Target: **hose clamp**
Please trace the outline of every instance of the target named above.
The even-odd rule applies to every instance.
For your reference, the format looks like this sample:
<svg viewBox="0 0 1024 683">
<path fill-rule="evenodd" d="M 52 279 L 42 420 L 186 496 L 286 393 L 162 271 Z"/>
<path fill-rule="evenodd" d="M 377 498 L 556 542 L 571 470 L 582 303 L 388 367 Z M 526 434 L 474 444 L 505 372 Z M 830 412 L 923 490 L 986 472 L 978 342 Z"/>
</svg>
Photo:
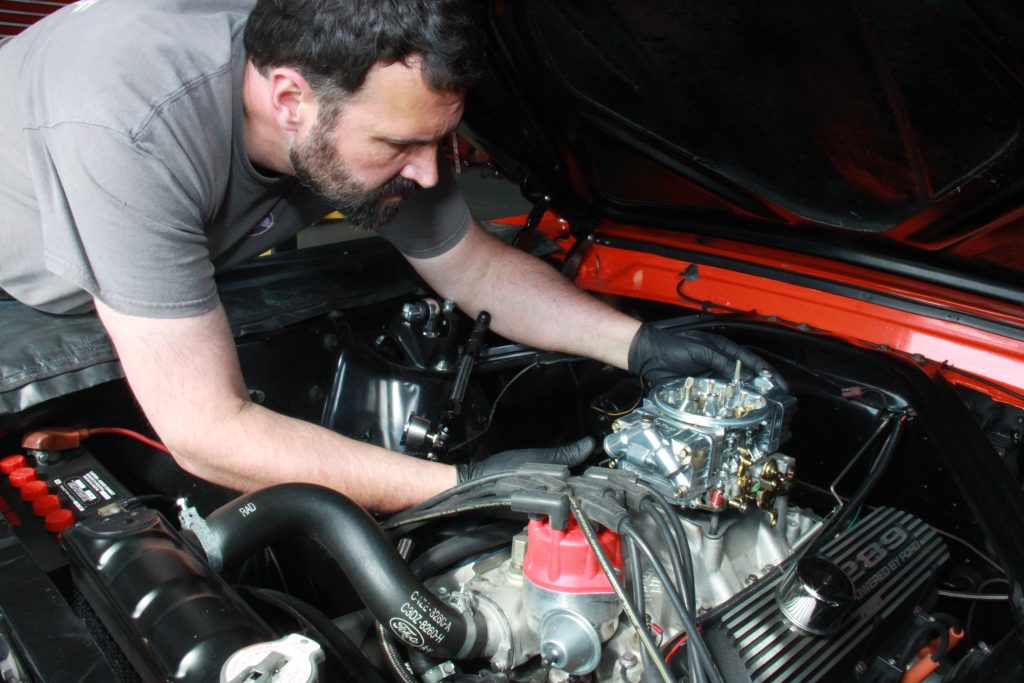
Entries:
<svg viewBox="0 0 1024 683">
<path fill-rule="evenodd" d="M 472 595 L 464 587 L 459 591 L 449 595 L 447 602 L 465 616 L 466 633 L 462 648 L 452 658 L 456 660 L 468 659 L 473 655 L 478 645 L 477 641 L 480 636 L 474 616 L 471 604 L 472 600 Z"/>
<path fill-rule="evenodd" d="M 223 558 L 219 544 L 215 535 L 204 518 L 200 515 L 195 507 L 189 505 L 186 499 L 182 498 L 177 501 L 179 508 L 178 516 L 182 530 L 188 530 L 196 537 L 210 565 L 217 573 L 223 569 Z"/>
</svg>

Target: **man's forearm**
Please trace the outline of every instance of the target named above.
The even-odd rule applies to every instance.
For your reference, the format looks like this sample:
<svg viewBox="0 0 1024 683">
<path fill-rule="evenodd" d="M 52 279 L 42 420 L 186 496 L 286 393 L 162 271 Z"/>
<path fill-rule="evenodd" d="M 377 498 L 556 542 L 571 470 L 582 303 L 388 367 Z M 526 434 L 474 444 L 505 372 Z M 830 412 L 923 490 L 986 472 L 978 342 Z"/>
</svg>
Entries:
<svg viewBox="0 0 1024 683">
<path fill-rule="evenodd" d="M 626 370 L 629 345 L 641 323 L 584 292 L 547 264 L 534 257 L 507 246 L 477 226 L 457 248 L 458 252 L 427 261 L 414 262 L 418 270 L 439 292 L 455 300 L 463 310 L 472 315 L 487 309 L 492 315 L 492 329 L 511 339 L 540 348 L 587 356 Z"/>
<path fill-rule="evenodd" d="M 179 448 L 171 446 L 179 464 L 196 476 L 226 486 L 247 491 L 282 482 L 310 482 L 336 489 L 369 509 L 384 512 L 396 511 L 421 501 L 454 485 L 457 476 L 453 467 L 404 455 L 345 437 L 313 424 L 278 414 L 250 402 L 242 402 L 199 442 L 188 441 Z"/>
<path fill-rule="evenodd" d="M 229 488 L 247 490 L 283 482 L 312 482 L 339 490 L 366 507 L 381 511 L 397 510 L 427 498 L 455 484 L 457 475 L 453 467 L 405 456 L 344 437 L 319 426 L 277 414 L 250 401 L 239 369 L 234 342 L 222 307 L 201 315 L 177 319 L 148 319 L 118 313 L 97 300 L 97 311 L 114 341 L 130 385 L 157 434 L 163 439 L 181 466 L 196 475 Z"/>
<path fill-rule="evenodd" d="M 518 250 L 508 249 L 504 257 L 498 261 L 485 289 L 490 291 L 479 299 L 479 306 L 492 312 L 495 330 L 502 335 L 534 346 L 593 358 L 626 370 L 629 344 L 640 325 L 638 321 L 618 311 L 580 289 L 549 265 Z"/>
</svg>

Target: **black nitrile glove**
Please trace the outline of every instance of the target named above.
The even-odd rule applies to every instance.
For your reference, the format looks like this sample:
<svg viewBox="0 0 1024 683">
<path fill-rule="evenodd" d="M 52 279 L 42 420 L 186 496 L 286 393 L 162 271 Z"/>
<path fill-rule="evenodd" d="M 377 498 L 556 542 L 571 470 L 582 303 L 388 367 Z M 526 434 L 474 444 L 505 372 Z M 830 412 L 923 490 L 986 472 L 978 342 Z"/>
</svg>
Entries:
<svg viewBox="0 0 1024 683">
<path fill-rule="evenodd" d="M 524 465 L 534 463 L 561 465 L 572 467 L 583 463 L 595 449 L 595 440 L 588 436 L 577 441 L 557 447 L 547 448 L 533 448 L 504 451 L 492 455 L 482 460 L 456 465 L 458 484 L 502 471 L 514 470 Z"/>
<path fill-rule="evenodd" d="M 630 372 L 638 375 L 650 385 L 655 385 L 667 379 L 704 373 L 710 370 L 724 377 L 732 377 L 737 359 L 742 361 L 745 377 L 749 377 L 763 369 L 770 369 L 769 365 L 759 357 L 720 335 L 697 332 L 671 333 L 649 324 L 642 324 L 631 343 L 628 354 L 628 368 Z"/>
</svg>

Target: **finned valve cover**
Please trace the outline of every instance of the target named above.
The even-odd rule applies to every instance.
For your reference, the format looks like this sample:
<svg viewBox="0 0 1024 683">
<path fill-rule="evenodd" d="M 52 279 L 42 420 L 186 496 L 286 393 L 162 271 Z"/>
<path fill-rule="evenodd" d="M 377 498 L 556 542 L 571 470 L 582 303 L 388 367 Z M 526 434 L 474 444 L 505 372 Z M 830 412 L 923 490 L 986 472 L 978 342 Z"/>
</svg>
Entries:
<svg viewBox="0 0 1024 683">
<path fill-rule="evenodd" d="M 935 574 L 935 569 L 949 558 L 948 550 L 936 532 L 924 522 L 907 513 L 889 508 L 879 508 L 821 549 L 821 558 L 849 580 L 853 595 L 844 593 L 842 614 L 828 615 L 828 626 L 813 635 L 806 625 L 821 625 L 816 614 L 796 616 L 792 607 L 799 604 L 786 582 L 791 574 L 778 573 L 756 584 L 702 622 L 709 645 L 721 665 L 745 672 L 745 677 L 731 676 L 729 680 L 762 683 L 782 681 L 789 683 L 816 683 L 835 680 L 834 672 L 849 665 L 848 658 L 878 630 L 887 628 L 886 621 L 908 613 Z"/>
</svg>

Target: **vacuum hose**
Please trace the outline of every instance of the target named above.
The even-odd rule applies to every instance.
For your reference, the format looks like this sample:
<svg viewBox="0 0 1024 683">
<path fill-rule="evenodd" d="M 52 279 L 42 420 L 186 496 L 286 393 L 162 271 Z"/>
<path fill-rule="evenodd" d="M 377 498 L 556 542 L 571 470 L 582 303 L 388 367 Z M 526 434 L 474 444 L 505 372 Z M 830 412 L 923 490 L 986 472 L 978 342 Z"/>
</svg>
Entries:
<svg viewBox="0 0 1024 683">
<path fill-rule="evenodd" d="M 434 657 L 461 659 L 476 656 L 479 645 L 487 641 L 483 623 L 439 600 L 422 585 L 374 520 L 365 510 L 345 496 L 333 490 L 310 484 L 283 484 L 256 491 L 241 497 L 211 513 L 206 521 L 209 530 L 201 539 L 207 555 L 221 557 L 226 566 L 245 559 L 273 542 L 303 535 L 319 544 L 339 565 L 366 606 L 381 624 L 386 626 L 407 646 Z"/>
</svg>

